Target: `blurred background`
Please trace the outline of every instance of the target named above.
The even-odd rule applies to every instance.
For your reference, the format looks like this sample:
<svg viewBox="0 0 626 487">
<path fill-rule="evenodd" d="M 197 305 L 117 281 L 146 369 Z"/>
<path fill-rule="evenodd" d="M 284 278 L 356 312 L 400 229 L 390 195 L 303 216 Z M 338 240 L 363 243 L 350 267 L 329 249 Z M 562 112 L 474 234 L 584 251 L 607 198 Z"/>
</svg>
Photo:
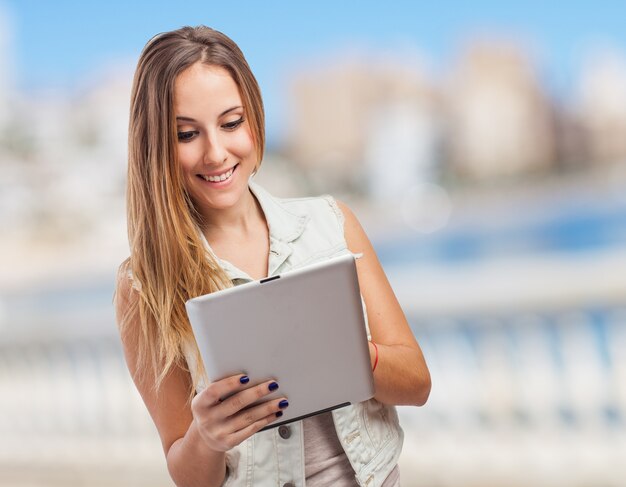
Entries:
<svg viewBox="0 0 626 487">
<path fill-rule="evenodd" d="M 0 0 L 0 486 L 171 486 L 156 431 L 130 379 L 122 356 L 111 302 L 116 267 L 127 255 L 124 200 L 129 93 L 134 67 L 143 45 L 157 32 L 203 23 L 223 31 L 240 45 L 259 80 L 266 102 L 268 150 L 257 180 L 279 197 L 329 193 L 349 203 L 368 233 L 431 367 L 433 391 L 424 408 L 399 408 L 406 437 L 401 466 L 403 486 L 626 486 L 626 135 L 626 5 L 622 2 L 427 2 L 321 1 L 310 3 L 121 2 Z"/>
</svg>

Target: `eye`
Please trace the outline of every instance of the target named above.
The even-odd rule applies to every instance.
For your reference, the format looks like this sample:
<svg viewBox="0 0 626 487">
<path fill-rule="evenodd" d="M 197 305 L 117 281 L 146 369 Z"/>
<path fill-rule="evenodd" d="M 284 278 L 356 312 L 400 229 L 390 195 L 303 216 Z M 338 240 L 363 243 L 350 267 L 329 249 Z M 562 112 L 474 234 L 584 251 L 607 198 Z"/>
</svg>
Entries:
<svg viewBox="0 0 626 487">
<path fill-rule="evenodd" d="M 227 130 L 234 130 L 238 127 L 244 122 L 244 118 L 242 116 L 240 119 L 230 122 L 223 124 L 222 127 L 223 128 Z"/>
<path fill-rule="evenodd" d="M 199 134 L 199 132 L 197 131 L 188 131 L 184 132 L 178 132 L 178 140 L 182 142 L 186 142 L 191 140 L 195 135 Z"/>
</svg>

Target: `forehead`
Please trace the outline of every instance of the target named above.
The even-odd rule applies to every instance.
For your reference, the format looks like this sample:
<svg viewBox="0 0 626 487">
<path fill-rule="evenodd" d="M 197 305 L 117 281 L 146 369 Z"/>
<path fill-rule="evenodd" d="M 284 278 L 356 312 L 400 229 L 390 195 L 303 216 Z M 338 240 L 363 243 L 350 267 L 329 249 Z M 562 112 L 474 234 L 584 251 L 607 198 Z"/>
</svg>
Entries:
<svg viewBox="0 0 626 487">
<path fill-rule="evenodd" d="M 181 111 L 206 112 L 220 111 L 226 106 L 230 107 L 242 104 L 238 87 L 228 71 L 222 67 L 196 63 L 180 73 L 176 79 L 174 87 L 174 104 L 177 115 L 190 115 L 190 113 L 177 113 Z"/>
</svg>

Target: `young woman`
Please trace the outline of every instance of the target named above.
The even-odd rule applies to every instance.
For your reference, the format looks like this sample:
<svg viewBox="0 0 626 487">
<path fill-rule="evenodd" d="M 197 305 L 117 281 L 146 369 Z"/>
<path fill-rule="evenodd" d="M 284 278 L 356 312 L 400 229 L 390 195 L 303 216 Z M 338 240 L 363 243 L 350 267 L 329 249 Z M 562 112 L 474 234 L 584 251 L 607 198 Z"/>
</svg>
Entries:
<svg viewBox="0 0 626 487">
<path fill-rule="evenodd" d="M 134 79 L 130 109 L 127 207 L 130 256 L 119 269 L 115 306 L 126 360 L 134 381 L 159 432 L 171 477 L 178 486 L 270 486 L 361 485 L 369 487 L 399 485 L 398 462 L 403 437 L 394 405 L 424 405 L 430 390 L 430 377 L 425 361 L 365 232 L 348 206 L 328 196 L 284 199 L 274 197 L 252 180 L 261 164 L 264 147 L 264 113 L 259 87 L 239 48 L 227 36 L 202 25 L 160 34 L 149 41 L 140 56 Z M 362 253 L 357 270 L 368 321 L 376 393 L 374 399 L 262 432 L 258 431 L 279 417 L 289 401 L 285 396 L 250 408 L 245 407 L 280 387 L 270 376 L 255 387 L 247 388 L 248 377 L 240 375 L 207 384 L 203 377 L 203 369 L 183 305 L 187 299 L 348 252 Z M 234 394 L 222 402 L 218 398 Z"/>
</svg>

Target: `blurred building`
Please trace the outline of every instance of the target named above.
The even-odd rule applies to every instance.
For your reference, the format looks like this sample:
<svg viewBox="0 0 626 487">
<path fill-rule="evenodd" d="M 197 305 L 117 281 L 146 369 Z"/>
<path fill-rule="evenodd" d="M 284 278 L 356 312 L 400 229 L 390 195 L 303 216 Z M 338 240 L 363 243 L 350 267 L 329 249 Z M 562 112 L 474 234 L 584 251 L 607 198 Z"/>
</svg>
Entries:
<svg viewBox="0 0 626 487">
<path fill-rule="evenodd" d="M 7 103 L 7 115 L 11 124 L 0 131 L 1 137 L 2 171 L 0 175 L 0 230 L 4 236 L 0 245 L 3 273 L 0 285 L 20 282 L 24 276 L 41 274 L 44 269 L 54 268 L 56 273 L 83 267 L 88 260 L 95 269 L 99 263 L 117 259 L 125 246 L 124 213 L 127 126 L 131 73 L 110 70 L 99 74 L 96 82 L 84 84 L 82 89 L 73 93 L 39 90 L 15 94 Z M 19 255 L 30 255 L 30 260 L 19 259 Z"/>
<path fill-rule="evenodd" d="M 309 68 L 296 74 L 292 86 L 292 123 L 289 130 L 287 154 L 303 167 L 308 175 L 314 190 L 330 191 L 334 188 L 367 194 L 377 200 L 384 201 L 395 198 L 412 184 L 431 179 L 437 163 L 438 133 L 438 99 L 422 68 L 411 57 L 394 62 L 365 60 L 358 56 L 353 55 L 318 67 Z"/>
<path fill-rule="evenodd" d="M 579 98 L 576 104 L 578 120 L 583 129 L 585 144 L 588 149 L 590 161 L 594 163 L 626 162 L 626 60 L 623 55 L 616 52 L 598 52 L 583 65 L 582 74 L 579 84 Z"/>
<path fill-rule="evenodd" d="M 509 178 L 550 169 L 555 159 L 555 137 L 550 104 L 541 86 L 536 72 L 526 53 L 520 47 L 504 42 L 477 42 L 469 45 L 454 68 L 445 89 L 446 117 L 447 126 L 446 147 L 449 169 L 456 176 L 473 180 L 487 180 L 495 178 Z"/>
<path fill-rule="evenodd" d="M 573 107 L 568 104 L 555 104 L 554 109 L 554 129 L 556 146 L 555 147 L 555 165 L 554 169 L 563 173 L 575 171 L 583 171 L 589 168 L 590 164 L 590 154 L 584 127 L 580 118 L 577 116 Z"/>
</svg>

